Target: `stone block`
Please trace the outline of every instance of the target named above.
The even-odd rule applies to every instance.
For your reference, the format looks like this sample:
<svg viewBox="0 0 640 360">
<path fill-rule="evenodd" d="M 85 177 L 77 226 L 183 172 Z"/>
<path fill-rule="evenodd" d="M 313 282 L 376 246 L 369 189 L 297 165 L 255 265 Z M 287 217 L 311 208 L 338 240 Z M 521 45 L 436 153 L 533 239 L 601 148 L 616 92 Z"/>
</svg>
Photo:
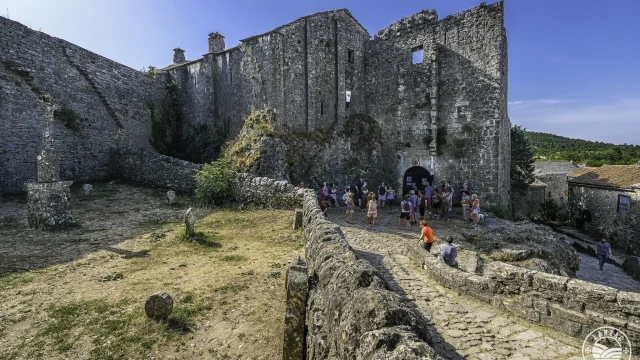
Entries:
<svg viewBox="0 0 640 360">
<path fill-rule="evenodd" d="M 581 337 L 583 325 L 572 321 L 560 318 L 555 317 L 553 315 L 549 316 L 541 316 L 540 323 L 543 325 L 562 332 L 571 336 L 576 337 Z"/>
<path fill-rule="evenodd" d="M 533 277 L 536 272 L 497 261 L 488 263 L 484 268 L 484 275 L 496 281 L 501 284 L 506 292 L 517 294 L 527 291 L 531 289 Z"/>
<path fill-rule="evenodd" d="M 620 308 L 623 313 L 628 314 L 635 316 L 640 316 L 640 293 L 635 293 L 619 291 L 616 297 L 617 304 Z"/>
<path fill-rule="evenodd" d="M 567 284 L 567 290 L 565 294 L 564 305 L 569 308 L 582 312 L 584 309 L 597 310 L 601 310 L 611 311 L 616 305 L 616 297 L 619 290 L 616 289 L 576 279 L 571 279 Z"/>
<path fill-rule="evenodd" d="M 307 265 L 303 263 L 292 263 L 287 266 L 285 283 L 286 289 L 286 304 L 283 351 L 283 360 L 300 360 L 304 359 L 305 330 L 305 324 L 308 289 Z"/>
<path fill-rule="evenodd" d="M 190 237 L 193 237 L 195 234 L 195 224 L 197 219 L 195 213 L 195 211 L 191 208 L 189 208 L 186 212 L 184 217 L 185 219 L 185 234 Z"/>
<path fill-rule="evenodd" d="M 56 182 L 60 181 L 60 158 L 58 154 L 52 149 L 43 149 L 37 157 L 37 174 L 38 182 Z"/>
<path fill-rule="evenodd" d="M 293 229 L 296 230 L 302 227 L 303 225 L 303 210 L 301 209 L 295 209 L 294 218 L 294 224 Z"/>
<path fill-rule="evenodd" d="M 28 213 L 28 223 L 30 228 L 39 228 L 50 229 L 66 227 L 72 223 L 70 186 L 73 182 L 51 182 L 49 183 L 30 183 L 26 185 L 27 189 Z"/>
<path fill-rule="evenodd" d="M 581 312 L 576 311 L 568 309 L 561 305 L 554 303 L 549 304 L 550 316 L 568 320 L 572 321 L 576 323 L 585 324 L 590 324 L 591 322 L 587 316 Z"/>
<path fill-rule="evenodd" d="M 533 308 L 538 312 L 541 314 L 546 315 L 550 315 L 549 302 L 545 300 L 541 299 L 535 299 L 533 302 Z"/>
</svg>

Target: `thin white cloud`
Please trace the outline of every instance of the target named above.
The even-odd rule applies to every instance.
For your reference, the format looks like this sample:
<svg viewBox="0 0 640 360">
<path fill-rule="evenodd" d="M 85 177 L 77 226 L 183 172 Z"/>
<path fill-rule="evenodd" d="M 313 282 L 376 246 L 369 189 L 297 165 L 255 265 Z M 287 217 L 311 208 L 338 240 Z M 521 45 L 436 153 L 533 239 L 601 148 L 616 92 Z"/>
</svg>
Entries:
<svg viewBox="0 0 640 360">
<path fill-rule="evenodd" d="M 521 125 L 529 130 L 550 133 L 575 138 L 620 144 L 624 143 L 640 145 L 640 97 L 634 98 L 605 99 L 594 101 L 584 101 L 553 99 L 546 99 L 515 101 L 509 103 L 509 115 L 512 123 Z"/>
<path fill-rule="evenodd" d="M 556 99 L 535 99 L 533 100 L 521 100 L 509 101 L 509 106 L 529 106 L 550 105 L 555 105 L 573 103 L 579 102 L 578 100 Z"/>
</svg>

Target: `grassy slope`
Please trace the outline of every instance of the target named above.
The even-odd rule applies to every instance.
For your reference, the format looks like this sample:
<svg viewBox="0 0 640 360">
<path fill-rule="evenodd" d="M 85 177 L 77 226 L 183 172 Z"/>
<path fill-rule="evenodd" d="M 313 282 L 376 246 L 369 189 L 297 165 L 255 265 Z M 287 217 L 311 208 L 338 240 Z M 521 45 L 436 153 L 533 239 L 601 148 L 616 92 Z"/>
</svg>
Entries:
<svg viewBox="0 0 640 360">
<path fill-rule="evenodd" d="M 291 211 L 243 211 L 217 210 L 197 224 L 200 243 L 184 238 L 182 224 L 167 225 L 155 232 L 127 240 L 116 246 L 120 249 L 145 256 L 128 257 L 106 250 L 99 250 L 74 261 L 26 273 L 18 273 L 0 277 L 0 359 L 49 359 L 72 358 L 113 359 L 239 359 L 274 359 L 281 356 L 285 299 L 284 286 L 284 263 L 303 255 L 302 235 L 291 227 L 292 215 Z M 174 300 L 174 311 L 168 321 L 157 323 L 145 318 L 144 303 L 147 297 L 158 290 L 169 292 Z M 105 275 L 123 274 L 119 281 L 101 281 Z"/>
</svg>

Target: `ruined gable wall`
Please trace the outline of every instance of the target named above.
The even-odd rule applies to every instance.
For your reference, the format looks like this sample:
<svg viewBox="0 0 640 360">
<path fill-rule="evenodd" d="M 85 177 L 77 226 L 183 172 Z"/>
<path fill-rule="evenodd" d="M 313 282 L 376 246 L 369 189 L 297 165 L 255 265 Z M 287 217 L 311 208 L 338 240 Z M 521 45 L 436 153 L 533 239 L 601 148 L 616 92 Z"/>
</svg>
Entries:
<svg viewBox="0 0 640 360">
<path fill-rule="evenodd" d="M 401 20 L 378 33 L 377 38 L 367 44 L 367 113 L 383 122 L 390 139 L 397 142 L 396 150 L 401 157 L 401 165 L 397 176 L 400 182 L 405 170 L 417 162 L 431 172 L 431 155 L 434 161 L 435 182 L 447 176 L 456 185 L 468 179 L 472 190 L 482 197 L 485 204 L 507 204 L 508 196 L 510 145 L 509 138 L 510 124 L 506 115 L 506 35 L 504 31 L 502 3 L 483 5 L 438 21 L 435 12 L 422 12 Z M 437 138 L 436 127 L 430 125 L 433 115 L 437 116 L 437 128 L 446 128 L 446 145 L 436 142 L 437 154 L 422 141 L 428 129 L 432 129 L 432 138 Z M 424 48 L 424 63 L 412 65 L 412 50 L 419 46 Z M 438 113 L 431 113 L 429 103 L 434 102 Z M 458 111 L 461 106 L 467 109 L 466 119 Z M 435 63 L 429 58 L 433 52 L 436 56 Z"/>
<path fill-rule="evenodd" d="M 23 192 L 23 184 L 36 178 L 36 155 L 41 146 L 44 123 L 44 115 L 37 105 L 42 94 L 50 95 L 54 104 L 70 109 L 81 118 L 79 130 L 73 130 L 56 121 L 54 132 L 55 144 L 61 155 L 61 175 L 64 180 L 88 181 L 105 179 L 110 176 L 109 149 L 121 144 L 136 148 L 149 148 L 150 125 L 150 111 L 146 103 L 159 101 L 165 93 L 165 86 L 161 81 L 150 78 L 138 71 L 117 63 L 65 41 L 31 29 L 17 22 L 0 17 L 0 125 L 0 192 Z"/>
<path fill-rule="evenodd" d="M 231 136 L 235 136 L 252 107 L 259 110 L 267 106 L 276 110 L 278 120 L 296 131 L 327 130 L 333 123 L 342 123 L 349 114 L 364 112 L 365 100 L 363 93 L 364 81 L 364 43 L 369 37 L 368 33 L 347 14 L 341 10 L 311 15 L 282 26 L 270 32 L 241 40 L 241 46 L 219 53 L 206 54 L 203 59 L 172 68 L 168 71 L 176 82 L 183 99 L 180 104 L 185 115 L 186 127 L 195 127 L 199 124 L 230 124 Z M 345 89 L 352 91 L 352 101 L 348 110 L 345 105 Z M 349 50 L 353 50 L 353 64 L 348 61 Z M 214 125 L 209 131 L 217 131 Z"/>
</svg>

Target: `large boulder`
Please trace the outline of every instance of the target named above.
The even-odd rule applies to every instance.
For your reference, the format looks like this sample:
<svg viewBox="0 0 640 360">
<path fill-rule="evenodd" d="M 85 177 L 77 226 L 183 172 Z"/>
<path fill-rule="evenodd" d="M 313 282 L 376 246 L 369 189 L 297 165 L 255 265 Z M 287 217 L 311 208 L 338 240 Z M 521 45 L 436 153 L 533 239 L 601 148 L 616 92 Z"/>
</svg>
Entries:
<svg viewBox="0 0 640 360">
<path fill-rule="evenodd" d="M 560 235 L 547 226 L 535 224 L 530 222 L 492 221 L 491 226 L 482 227 L 478 230 L 464 230 L 460 232 L 463 242 L 473 250 L 478 252 L 479 256 L 488 261 L 501 261 L 532 270 L 542 271 L 557 275 L 574 276 L 579 267 L 579 255 L 564 235 Z"/>
<path fill-rule="evenodd" d="M 635 279 L 640 280 L 640 257 L 630 256 L 629 257 L 625 259 L 622 265 L 623 270 L 628 274 Z"/>
</svg>

